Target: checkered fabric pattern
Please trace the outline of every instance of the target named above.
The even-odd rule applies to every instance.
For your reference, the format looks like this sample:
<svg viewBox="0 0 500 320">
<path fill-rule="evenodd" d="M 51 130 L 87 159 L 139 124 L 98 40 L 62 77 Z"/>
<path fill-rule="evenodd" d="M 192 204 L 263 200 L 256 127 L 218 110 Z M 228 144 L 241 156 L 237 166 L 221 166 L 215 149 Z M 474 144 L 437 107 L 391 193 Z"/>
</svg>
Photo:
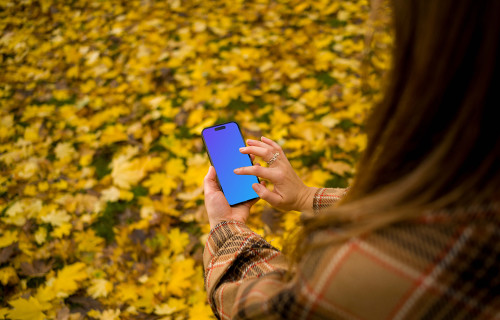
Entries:
<svg viewBox="0 0 500 320">
<path fill-rule="evenodd" d="M 315 192 L 313 203 L 313 210 L 315 214 L 318 214 L 334 204 L 344 196 L 347 192 L 349 188 L 321 188 Z"/>
<path fill-rule="evenodd" d="M 294 277 L 288 281 L 284 276 L 287 266 L 286 260 L 282 254 L 241 222 L 225 221 L 216 226 L 209 235 L 204 252 L 205 282 L 209 302 L 218 319 L 500 319 L 500 212 L 497 206 L 460 212 L 437 212 L 426 214 L 417 220 L 392 225 L 363 237 L 353 238 L 345 243 L 308 252 L 299 264 Z M 320 189 L 314 199 L 314 206 L 324 208 L 324 200 L 334 204 L 329 195 L 338 194 L 342 190 Z M 314 236 L 329 237 L 334 231 L 324 230 Z"/>
</svg>

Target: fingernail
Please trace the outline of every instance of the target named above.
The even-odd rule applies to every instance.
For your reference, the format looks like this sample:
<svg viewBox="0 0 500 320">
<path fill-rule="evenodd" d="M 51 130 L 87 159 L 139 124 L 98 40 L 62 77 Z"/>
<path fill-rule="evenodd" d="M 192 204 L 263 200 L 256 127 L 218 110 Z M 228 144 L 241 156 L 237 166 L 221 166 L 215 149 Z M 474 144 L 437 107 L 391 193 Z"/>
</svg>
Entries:
<svg viewBox="0 0 500 320">
<path fill-rule="evenodd" d="M 245 150 L 245 147 L 241 147 L 240 149 L 239 147 L 239 151 L 241 151 Z"/>
<path fill-rule="evenodd" d="M 238 173 L 240 170 L 240 168 L 237 168 L 233 170 L 234 173 Z"/>
<path fill-rule="evenodd" d="M 254 183 L 252 186 L 255 191 L 259 191 L 262 187 L 263 186 L 257 183 Z"/>
</svg>

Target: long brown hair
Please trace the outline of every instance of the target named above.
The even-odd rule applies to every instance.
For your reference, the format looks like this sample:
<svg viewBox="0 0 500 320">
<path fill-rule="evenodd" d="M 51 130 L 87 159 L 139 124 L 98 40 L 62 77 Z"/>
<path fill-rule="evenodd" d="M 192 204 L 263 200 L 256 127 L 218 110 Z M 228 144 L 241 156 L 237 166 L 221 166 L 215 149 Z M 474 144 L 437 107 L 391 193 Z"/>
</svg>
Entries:
<svg viewBox="0 0 500 320">
<path fill-rule="evenodd" d="M 392 0 L 392 6 L 395 37 L 392 67 L 383 101 L 374 107 L 367 125 L 368 144 L 359 162 L 355 179 L 346 197 L 329 213 L 306 220 L 297 243 L 296 256 L 299 260 L 303 252 L 312 247 L 305 239 L 319 229 L 339 224 L 346 230 L 339 239 L 370 231 L 420 214 L 426 210 L 461 207 L 492 202 L 499 198 L 500 182 L 500 120 L 497 115 L 500 108 L 500 18 L 500 1 L 455 0 Z"/>
</svg>

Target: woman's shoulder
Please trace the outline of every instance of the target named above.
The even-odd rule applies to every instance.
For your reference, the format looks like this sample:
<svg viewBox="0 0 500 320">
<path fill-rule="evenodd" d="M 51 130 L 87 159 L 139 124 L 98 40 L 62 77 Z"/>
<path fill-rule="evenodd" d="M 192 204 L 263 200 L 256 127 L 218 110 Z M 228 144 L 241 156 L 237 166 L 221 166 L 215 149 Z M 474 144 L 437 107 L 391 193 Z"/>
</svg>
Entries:
<svg viewBox="0 0 500 320">
<path fill-rule="evenodd" d="M 391 225 L 365 235 L 352 238 L 340 246 L 326 248 L 322 253 L 318 252 L 303 266 L 310 265 L 305 269 L 313 269 L 329 282 L 324 285 L 325 306 L 336 306 L 339 314 L 355 316 L 362 319 L 399 318 L 453 318 L 458 317 L 489 318 L 500 310 L 492 310 L 492 305 L 499 305 L 499 298 L 495 296 L 494 289 L 500 282 L 500 274 L 498 274 L 500 250 L 500 223 L 498 207 L 484 208 L 429 212 L 416 219 Z"/>
<path fill-rule="evenodd" d="M 486 259 L 495 252 L 500 253 L 500 207 L 497 203 L 484 206 L 472 206 L 465 208 L 431 211 L 426 212 L 417 218 L 388 226 L 359 238 L 368 247 L 372 247 L 382 255 L 384 254 L 400 261 L 422 275 L 438 266 L 442 272 L 452 271 L 457 272 L 468 263 L 474 264 L 477 259 Z"/>
</svg>

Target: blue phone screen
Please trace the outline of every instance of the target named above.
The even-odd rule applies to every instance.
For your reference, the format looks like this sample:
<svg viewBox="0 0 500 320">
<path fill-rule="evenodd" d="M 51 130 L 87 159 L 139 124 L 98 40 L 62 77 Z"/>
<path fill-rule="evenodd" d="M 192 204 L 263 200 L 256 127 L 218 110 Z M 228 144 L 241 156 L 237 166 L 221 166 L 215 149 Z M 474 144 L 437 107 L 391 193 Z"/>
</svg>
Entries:
<svg viewBox="0 0 500 320">
<path fill-rule="evenodd" d="M 245 143 L 238 126 L 235 122 L 233 122 L 203 129 L 202 134 L 209 156 L 214 167 L 223 192 L 229 204 L 233 205 L 259 197 L 252 188 L 252 184 L 259 182 L 256 176 L 250 175 L 238 175 L 233 172 L 235 168 L 252 165 L 250 157 L 246 154 L 242 154 L 239 150 L 240 147 L 244 147 Z"/>
</svg>

